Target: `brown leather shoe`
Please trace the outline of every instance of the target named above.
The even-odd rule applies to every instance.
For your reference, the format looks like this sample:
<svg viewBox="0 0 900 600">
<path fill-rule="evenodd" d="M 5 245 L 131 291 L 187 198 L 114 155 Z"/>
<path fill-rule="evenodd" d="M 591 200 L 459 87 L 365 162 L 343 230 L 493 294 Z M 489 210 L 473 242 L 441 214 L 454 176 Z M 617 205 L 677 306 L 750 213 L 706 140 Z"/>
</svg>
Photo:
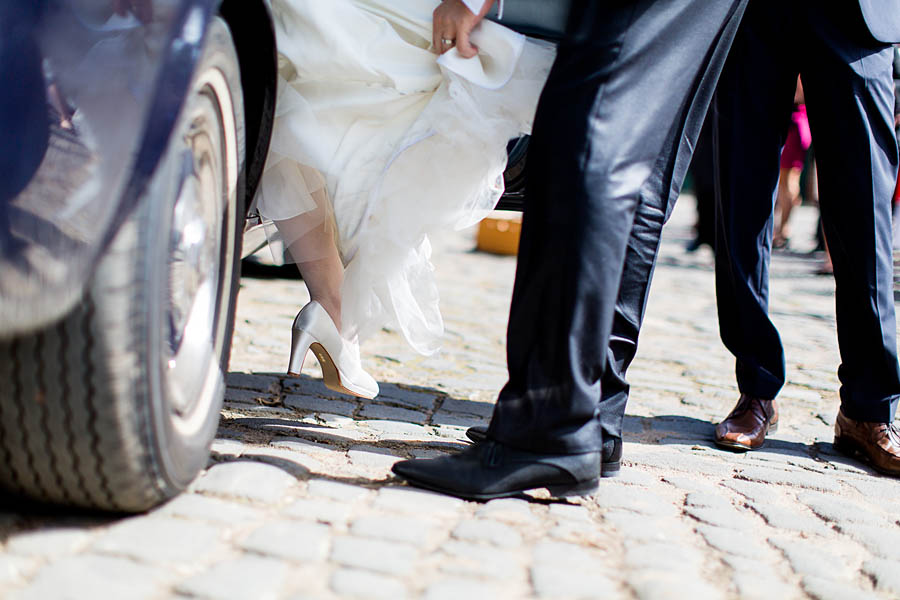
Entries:
<svg viewBox="0 0 900 600">
<path fill-rule="evenodd" d="M 884 474 L 895 476 L 900 476 L 900 427 L 892 423 L 885 423 L 857 421 L 845 416 L 843 412 L 839 411 L 835 425 L 834 448 L 851 457 L 860 457 L 867 462 L 876 470 Z"/>
<path fill-rule="evenodd" d="M 758 449 L 763 446 L 767 434 L 777 430 L 778 418 L 778 410 L 775 400 L 765 400 L 742 394 L 737 404 L 729 416 L 716 426 L 715 435 L 715 442 L 718 446 L 729 449 L 743 451 Z"/>
</svg>

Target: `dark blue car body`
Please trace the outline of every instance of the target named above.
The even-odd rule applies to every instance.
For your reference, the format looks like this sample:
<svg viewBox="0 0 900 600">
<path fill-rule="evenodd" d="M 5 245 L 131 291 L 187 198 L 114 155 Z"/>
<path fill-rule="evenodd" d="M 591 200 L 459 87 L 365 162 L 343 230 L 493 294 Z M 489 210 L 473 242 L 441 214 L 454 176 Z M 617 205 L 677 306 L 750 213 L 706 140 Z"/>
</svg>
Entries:
<svg viewBox="0 0 900 600">
<path fill-rule="evenodd" d="M 0 289 L 0 495 L 121 513 L 148 510 L 183 490 L 206 465 L 224 394 L 239 282 L 241 240 L 249 205 L 264 165 L 275 109 L 277 56 L 272 21 L 266 0 L 0 0 Z"/>
<path fill-rule="evenodd" d="M 227 22 L 240 58 L 246 120 L 246 160 L 239 183 L 245 207 L 259 178 L 265 158 L 274 108 L 276 56 L 271 20 L 264 0 L 203 0 L 145 1 L 153 10 L 153 20 L 143 24 L 134 14 L 115 15 L 112 0 L 0 0 L 0 81 L 5 82 L 0 97 L 0 191 L 0 337 L 35 330 L 64 315 L 79 298 L 97 260 L 121 224 L 134 209 L 167 146 L 185 98 L 210 20 L 219 14 Z M 60 126 L 70 115 L 75 113 L 76 122 Z"/>
</svg>

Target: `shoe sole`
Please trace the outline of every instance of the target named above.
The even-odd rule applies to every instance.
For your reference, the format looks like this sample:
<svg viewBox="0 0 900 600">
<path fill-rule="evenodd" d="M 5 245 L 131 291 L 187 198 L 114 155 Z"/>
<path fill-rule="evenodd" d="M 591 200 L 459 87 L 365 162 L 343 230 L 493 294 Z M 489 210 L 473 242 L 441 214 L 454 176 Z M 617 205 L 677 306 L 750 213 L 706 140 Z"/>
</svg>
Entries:
<svg viewBox="0 0 900 600">
<path fill-rule="evenodd" d="M 600 478 L 615 478 L 620 475 L 621 465 L 622 464 L 618 461 L 614 462 L 605 462 L 601 463 Z"/>
<path fill-rule="evenodd" d="M 601 462 L 600 478 L 615 478 L 620 475 L 621 467 L 620 461 Z M 478 443 L 487 439 L 486 435 L 484 437 L 477 435 L 470 435 L 468 429 L 465 434 L 470 441 L 474 443 Z"/>
<path fill-rule="evenodd" d="M 375 397 L 370 394 L 353 389 L 344 386 L 339 371 L 325 348 L 319 342 L 314 342 L 310 344 L 309 349 L 314 355 L 318 361 L 322 370 L 323 378 L 323 383 L 326 388 L 339 393 L 364 399 L 371 399 Z M 288 369 L 287 374 L 294 377 L 299 377 L 302 369 L 303 361 L 300 361 L 300 369 Z"/>
<path fill-rule="evenodd" d="M 741 444 L 727 440 L 721 440 L 714 438 L 714 442 L 718 447 L 732 451 L 743 452 L 758 450 L 764 447 L 766 442 L 765 437 L 761 444 L 755 447 Z M 777 422 L 770 426 L 766 432 L 766 436 L 773 433 L 777 432 L 778 426 Z"/>
<path fill-rule="evenodd" d="M 737 452 L 746 452 L 760 449 L 764 447 L 765 442 L 755 447 L 744 445 L 726 440 L 719 440 L 717 439 L 713 442 L 720 448 Z"/>
<path fill-rule="evenodd" d="M 547 489 L 551 496 L 555 498 L 563 498 L 592 495 L 599 490 L 599 478 L 573 484 L 542 486 L 535 486 L 506 492 L 489 494 L 472 494 L 453 491 L 409 478 L 400 476 L 412 486 L 468 500 L 484 502 L 496 499 L 518 496 L 528 491 L 539 489 Z"/>
<path fill-rule="evenodd" d="M 833 443 L 834 449 L 848 457 L 858 460 L 862 462 L 881 474 L 896 477 L 900 477 L 900 471 L 893 471 L 877 466 L 860 446 L 860 445 L 851 439 L 847 439 L 835 436 Z"/>
</svg>

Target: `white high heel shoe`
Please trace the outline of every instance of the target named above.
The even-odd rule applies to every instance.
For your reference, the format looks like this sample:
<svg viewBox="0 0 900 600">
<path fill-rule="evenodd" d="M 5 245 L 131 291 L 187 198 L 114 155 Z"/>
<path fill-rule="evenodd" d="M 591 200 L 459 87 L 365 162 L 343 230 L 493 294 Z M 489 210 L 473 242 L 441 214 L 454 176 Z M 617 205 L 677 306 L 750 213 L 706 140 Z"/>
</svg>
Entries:
<svg viewBox="0 0 900 600">
<path fill-rule="evenodd" d="M 374 398 L 379 392 L 378 384 L 361 366 L 358 350 L 344 340 L 327 311 L 317 301 L 311 301 L 299 311 L 295 319 L 292 328 L 292 340 L 288 374 L 297 377 L 300 373 L 307 353 L 310 349 L 315 355 L 322 367 L 324 383 L 331 390 L 368 399 Z"/>
</svg>

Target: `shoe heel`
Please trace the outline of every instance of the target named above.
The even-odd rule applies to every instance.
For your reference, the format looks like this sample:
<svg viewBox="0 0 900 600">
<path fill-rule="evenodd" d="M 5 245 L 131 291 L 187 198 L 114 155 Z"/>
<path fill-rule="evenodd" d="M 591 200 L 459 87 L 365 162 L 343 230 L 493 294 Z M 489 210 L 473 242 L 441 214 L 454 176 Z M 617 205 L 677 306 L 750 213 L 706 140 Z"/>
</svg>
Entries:
<svg viewBox="0 0 900 600">
<path fill-rule="evenodd" d="M 292 329 L 292 336 L 291 347 L 288 370 L 287 371 L 289 375 L 296 376 L 300 375 L 306 356 L 312 344 L 315 340 L 311 335 L 302 330 L 296 329 Z"/>
<path fill-rule="evenodd" d="M 833 443 L 834 449 L 844 455 L 852 458 L 857 456 L 859 453 L 857 446 L 852 442 L 842 437 L 835 436 Z"/>
<path fill-rule="evenodd" d="M 547 486 L 550 495 L 556 498 L 561 498 L 579 496 L 586 496 L 594 494 L 599 488 L 599 477 L 593 479 L 573 484 L 563 485 Z"/>
<path fill-rule="evenodd" d="M 600 474 L 602 478 L 614 478 L 620 475 L 621 464 L 618 460 L 617 462 L 603 463 L 601 465 L 601 472 Z"/>
</svg>

